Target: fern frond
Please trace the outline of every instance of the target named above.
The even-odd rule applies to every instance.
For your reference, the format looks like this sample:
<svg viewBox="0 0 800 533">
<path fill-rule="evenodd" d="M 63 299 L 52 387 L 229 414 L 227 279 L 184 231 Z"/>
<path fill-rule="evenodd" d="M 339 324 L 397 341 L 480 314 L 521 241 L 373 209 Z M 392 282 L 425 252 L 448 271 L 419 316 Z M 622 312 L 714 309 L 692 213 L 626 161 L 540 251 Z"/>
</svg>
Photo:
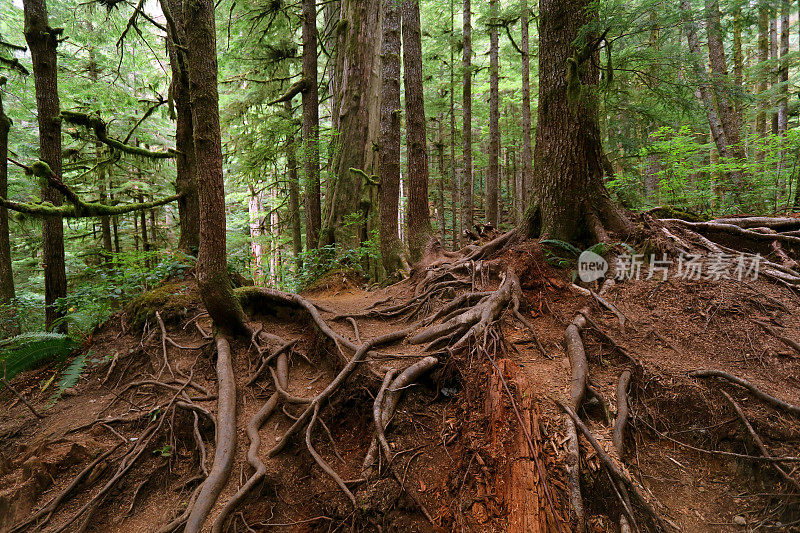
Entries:
<svg viewBox="0 0 800 533">
<path fill-rule="evenodd" d="M 76 345 L 75 341 L 66 335 L 46 332 L 33 332 L 16 336 L 4 341 L 0 349 L 0 372 L 2 372 L 2 365 L 5 364 L 6 379 L 10 380 L 20 372 L 29 369 L 46 360 L 55 359 L 62 359 L 69 355 Z"/>
</svg>

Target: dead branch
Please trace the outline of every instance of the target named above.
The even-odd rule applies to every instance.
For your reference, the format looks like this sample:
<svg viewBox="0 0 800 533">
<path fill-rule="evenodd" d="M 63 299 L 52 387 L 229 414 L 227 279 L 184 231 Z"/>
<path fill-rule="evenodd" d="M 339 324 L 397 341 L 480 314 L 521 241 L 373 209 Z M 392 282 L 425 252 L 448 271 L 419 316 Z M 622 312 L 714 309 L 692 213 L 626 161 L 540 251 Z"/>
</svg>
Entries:
<svg viewBox="0 0 800 533">
<path fill-rule="evenodd" d="M 704 378 L 717 377 L 739 385 L 750 391 L 753 395 L 762 400 L 779 409 L 783 410 L 800 417 L 800 407 L 784 401 L 765 393 L 749 382 L 743 379 L 723 371 L 717 370 L 697 370 L 689 373 L 690 377 Z"/>
</svg>

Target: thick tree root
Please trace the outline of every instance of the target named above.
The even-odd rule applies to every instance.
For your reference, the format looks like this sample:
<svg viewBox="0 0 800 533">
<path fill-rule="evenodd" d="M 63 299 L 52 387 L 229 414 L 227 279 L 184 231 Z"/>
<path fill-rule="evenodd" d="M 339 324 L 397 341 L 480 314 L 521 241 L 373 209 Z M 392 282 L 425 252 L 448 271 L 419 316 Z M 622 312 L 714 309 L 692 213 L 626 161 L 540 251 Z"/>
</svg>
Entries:
<svg viewBox="0 0 800 533">
<path fill-rule="evenodd" d="M 189 515 L 184 529 L 185 533 L 199 533 L 205 520 L 223 488 L 227 482 L 233 463 L 236 447 L 236 384 L 232 364 L 230 345 L 226 338 L 219 336 L 216 341 L 217 351 L 217 373 L 219 396 L 217 416 L 215 457 L 210 474 L 205 480 Z"/>
<path fill-rule="evenodd" d="M 625 451 L 624 442 L 624 434 L 628 419 L 629 411 L 628 396 L 627 392 L 631 377 L 631 372 L 625 369 L 620 376 L 617 389 L 617 412 L 612 434 L 612 439 L 619 458 L 622 459 Z"/>
</svg>

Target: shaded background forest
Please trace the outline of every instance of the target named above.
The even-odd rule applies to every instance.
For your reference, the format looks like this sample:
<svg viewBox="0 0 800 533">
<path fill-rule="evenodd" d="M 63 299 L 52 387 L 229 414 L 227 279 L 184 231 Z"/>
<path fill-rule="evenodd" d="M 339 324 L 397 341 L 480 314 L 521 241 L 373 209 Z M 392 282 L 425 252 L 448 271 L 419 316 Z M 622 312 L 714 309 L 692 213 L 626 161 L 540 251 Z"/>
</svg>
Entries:
<svg viewBox="0 0 800 533">
<path fill-rule="evenodd" d="M 605 36 L 598 58 L 602 72 L 599 100 L 608 189 L 623 205 L 636 211 L 671 205 L 699 217 L 740 213 L 783 213 L 798 210 L 798 93 L 796 86 L 800 32 L 797 4 L 706 0 L 702 3 L 617 1 L 599 3 L 599 25 L 582 31 Z M 340 0 L 317 4 L 319 136 L 319 169 L 321 188 L 321 236 L 310 239 L 305 192 L 310 171 L 302 136 L 300 98 L 281 100 L 300 78 L 303 34 L 300 4 L 222 0 L 217 7 L 220 106 L 226 176 L 229 266 L 258 283 L 296 291 L 333 267 L 357 268 L 376 281 L 382 277 L 376 190 L 380 174 L 375 156 L 381 94 L 379 1 Z M 520 222 L 531 178 L 524 161 L 523 3 L 508 1 L 472 4 L 470 66 L 465 66 L 464 5 L 453 1 L 425 0 L 420 3 L 423 81 L 429 175 L 428 200 L 433 230 L 447 248 L 458 248 L 471 225 L 494 218 L 486 209 L 496 195 L 500 230 Z M 64 29 L 58 49 L 60 109 L 99 114 L 107 122 L 109 136 L 160 153 L 175 146 L 173 78 L 165 40 L 165 19 L 157 2 L 48 2 L 50 24 Z M 64 234 L 69 292 L 59 303 L 72 332 L 87 332 L 131 296 L 194 264 L 191 253 L 177 252 L 177 206 L 170 204 L 107 219 L 89 218 L 65 219 Z M 113 152 L 84 126 L 63 121 L 64 182 L 90 200 L 146 203 L 175 193 L 175 160 Z M 5 112 L 10 119 L 9 158 L 28 163 L 39 158 L 34 82 L 24 42 L 22 4 L 16 1 L 0 5 L 0 57 L 6 82 L 0 87 Z M 1 315 L 23 330 L 42 329 L 41 221 L 14 213 L 9 223 L 15 298 L 2 304 L 17 311 Z M 537 99 L 537 7 L 529 6 L 531 143 L 535 133 Z M 36 180 L 10 165 L 7 199 L 30 202 L 40 198 Z M 491 51 L 498 57 L 499 156 L 493 159 L 490 129 Z M 407 141 L 403 138 L 398 231 L 400 240 L 408 242 Z M 336 84 L 355 63 L 365 70 L 363 87 L 354 89 Z M 471 139 L 465 140 L 464 89 L 471 89 Z M 341 112 L 355 89 L 367 115 Z M 496 161 L 498 180 L 493 182 L 492 162 Z M 363 143 L 343 142 L 361 136 Z"/>
</svg>

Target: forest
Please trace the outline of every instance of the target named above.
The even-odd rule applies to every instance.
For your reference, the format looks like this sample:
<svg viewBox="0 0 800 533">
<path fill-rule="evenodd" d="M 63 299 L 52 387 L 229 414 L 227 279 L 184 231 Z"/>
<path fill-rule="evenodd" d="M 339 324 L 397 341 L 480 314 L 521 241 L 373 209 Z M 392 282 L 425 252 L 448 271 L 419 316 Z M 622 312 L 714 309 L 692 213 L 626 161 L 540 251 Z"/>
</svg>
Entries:
<svg viewBox="0 0 800 533">
<path fill-rule="evenodd" d="M 800 92 L 800 0 L 736 0 L 295 0 L 3 0 L 0 4 L 0 533 L 46 532 L 439 531 L 511 532 L 800 531 Z"/>
</svg>

